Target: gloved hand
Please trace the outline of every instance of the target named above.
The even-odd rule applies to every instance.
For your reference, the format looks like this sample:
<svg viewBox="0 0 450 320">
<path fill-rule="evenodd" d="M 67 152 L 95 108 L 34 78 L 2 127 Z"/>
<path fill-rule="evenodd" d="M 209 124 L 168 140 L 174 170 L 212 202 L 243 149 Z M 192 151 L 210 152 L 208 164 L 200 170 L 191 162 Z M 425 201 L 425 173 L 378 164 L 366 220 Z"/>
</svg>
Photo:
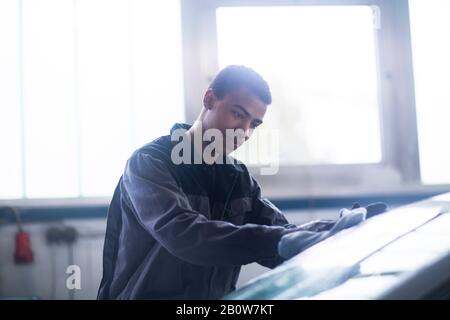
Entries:
<svg viewBox="0 0 450 320">
<path fill-rule="evenodd" d="M 385 203 L 381 202 L 374 202 L 376 203 L 372 203 L 367 206 L 366 205 L 367 214 L 366 218 L 370 218 L 376 215 L 383 213 L 387 211 L 387 206 Z"/>
<path fill-rule="evenodd" d="M 324 240 L 340 231 L 354 226 L 365 220 L 367 212 L 366 208 L 357 208 L 343 212 L 342 216 L 336 221 L 332 221 L 331 225 L 328 221 L 321 226 L 332 226 L 329 230 L 321 231 L 308 231 L 308 228 L 302 229 L 303 225 L 298 227 L 297 230 L 282 236 L 278 244 L 278 254 L 283 258 L 288 259 L 294 256 L 308 248 Z M 318 221 L 314 221 L 309 230 L 313 230 Z"/>
<path fill-rule="evenodd" d="M 314 220 L 301 225 L 296 226 L 295 230 L 298 231 L 303 230 L 301 231 L 306 231 L 317 232 L 330 230 L 335 224 L 337 220 L 322 219 L 318 219 L 320 220 Z"/>
<path fill-rule="evenodd" d="M 369 204 L 365 207 L 367 214 L 366 212 L 366 217 L 367 219 L 379 214 L 383 213 L 387 211 L 387 206 L 385 203 L 381 202 L 377 202 Z M 355 203 L 354 203 L 351 209 L 352 210 L 344 209 L 346 208 L 340 210 L 340 215 L 338 216 L 342 217 L 349 212 L 354 209 L 361 208 L 361 205 L 357 202 Z"/>
<path fill-rule="evenodd" d="M 344 208 L 339 211 L 339 220 L 317 220 L 292 228 L 292 232 L 285 235 L 281 238 L 278 244 L 278 252 L 281 257 L 288 259 L 310 247 L 342 230 L 352 227 L 369 218 L 387 211 L 387 207 L 385 203 L 380 202 L 376 202 L 363 207 L 358 203 L 354 203 L 350 210 Z"/>
</svg>

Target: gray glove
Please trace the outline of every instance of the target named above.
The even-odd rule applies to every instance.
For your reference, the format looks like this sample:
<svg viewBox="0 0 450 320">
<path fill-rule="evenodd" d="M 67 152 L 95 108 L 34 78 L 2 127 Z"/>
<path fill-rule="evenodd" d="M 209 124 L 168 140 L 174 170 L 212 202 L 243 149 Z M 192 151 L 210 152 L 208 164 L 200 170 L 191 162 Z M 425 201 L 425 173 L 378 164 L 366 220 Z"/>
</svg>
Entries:
<svg viewBox="0 0 450 320">
<path fill-rule="evenodd" d="M 296 226 L 295 231 L 305 231 L 318 232 L 330 230 L 335 224 L 337 220 L 322 219 L 318 219 L 320 220 L 314 220 L 298 226 Z"/>
<path fill-rule="evenodd" d="M 387 211 L 387 207 L 385 203 L 380 202 L 376 202 L 363 207 L 358 203 L 354 203 L 351 210 L 343 208 L 339 212 L 339 220 L 315 220 L 299 226 L 291 225 L 292 232 L 285 235 L 281 238 L 278 244 L 278 252 L 281 257 L 288 259 L 310 247 L 319 242 L 324 240 L 342 230 L 352 227 L 369 218 Z"/>
<path fill-rule="evenodd" d="M 381 202 L 376 202 L 368 205 L 365 208 L 367 212 L 366 217 L 367 219 L 379 214 L 383 213 L 387 211 L 387 206 L 385 203 Z M 352 209 L 360 208 L 362 206 L 357 202 L 353 204 Z M 346 210 L 347 209 L 342 209 L 341 211 L 342 213 L 342 210 Z"/>
<path fill-rule="evenodd" d="M 285 225 L 293 231 L 299 231 L 299 230 L 316 232 L 325 231 L 329 230 L 336 224 L 337 220 L 323 219 L 319 219 L 297 226 L 293 224 Z M 366 219 L 374 216 L 381 213 L 386 212 L 387 207 L 385 203 L 377 202 L 376 203 L 372 203 L 363 208 L 367 209 L 366 210 Z M 339 211 L 339 219 L 345 215 L 350 212 L 354 209 L 361 208 L 360 204 L 355 202 L 350 210 L 344 208 Z"/>
<path fill-rule="evenodd" d="M 283 258 L 288 259 L 294 256 L 308 248 L 320 242 L 344 229 L 352 227 L 358 224 L 366 219 L 367 209 L 359 207 L 351 210 L 343 209 L 340 212 L 341 217 L 337 221 L 323 220 L 315 221 L 298 227 L 297 230 L 282 236 L 278 244 L 278 254 Z M 308 231 L 311 230 L 320 230 L 328 228 L 330 229 L 323 231 Z"/>
</svg>

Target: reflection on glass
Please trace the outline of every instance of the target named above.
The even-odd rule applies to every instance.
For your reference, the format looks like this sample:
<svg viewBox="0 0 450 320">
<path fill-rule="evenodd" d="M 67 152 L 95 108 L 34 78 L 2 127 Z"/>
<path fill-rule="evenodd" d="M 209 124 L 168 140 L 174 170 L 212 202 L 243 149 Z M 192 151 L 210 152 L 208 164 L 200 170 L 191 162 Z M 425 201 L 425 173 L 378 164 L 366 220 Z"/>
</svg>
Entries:
<svg viewBox="0 0 450 320">
<path fill-rule="evenodd" d="M 419 205 L 400 208 L 370 219 L 355 229 L 344 231 L 314 246 L 286 262 L 281 266 L 250 282 L 225 298 L 231 299 L 368 299 L 375 298 L 390 289 L 413 271 L 426 267 L 440 258 L 450 253 L 450 238 L 446 224 L 449 220 L 450 214 L 439 215 L 440 207 Z M 447 235 L 440 233 L 431 234 L 427 228 L 439 224 L 447 231 Z"/>
<path fill-rule="evenodd" d="M 329 290 L 320 293 L 320 294 L 310 297 L 312 299 L 318 299 L 322 300 L 331 299 L 372 299 L 397 283 L 399 279 L 398 276 L 392 275 L 385 275 L 381 276 L 377 276 L 354 278 L 348 280 L 339 286 Z"/>
</svg>

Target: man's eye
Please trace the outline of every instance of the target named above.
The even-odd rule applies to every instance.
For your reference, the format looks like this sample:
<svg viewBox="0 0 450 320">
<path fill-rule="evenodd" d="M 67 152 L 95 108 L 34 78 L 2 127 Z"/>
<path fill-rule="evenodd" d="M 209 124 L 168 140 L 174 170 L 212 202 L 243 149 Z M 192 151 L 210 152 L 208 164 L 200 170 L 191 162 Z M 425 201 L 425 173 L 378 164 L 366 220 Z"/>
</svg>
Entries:
<svg viewBox="0 0 450 320">
<path fill-rule="evenodd" d="M 244 118 L 244 115 L 243 114 L 236 111 L 233 111 L 233 115 L 237 118 L 242 119 Z"/>
<path fill-rule="evenodd" d="M 251 127 L 252 129 L 256 129 L 261 123 L 252 123 Z"/>
</svg>

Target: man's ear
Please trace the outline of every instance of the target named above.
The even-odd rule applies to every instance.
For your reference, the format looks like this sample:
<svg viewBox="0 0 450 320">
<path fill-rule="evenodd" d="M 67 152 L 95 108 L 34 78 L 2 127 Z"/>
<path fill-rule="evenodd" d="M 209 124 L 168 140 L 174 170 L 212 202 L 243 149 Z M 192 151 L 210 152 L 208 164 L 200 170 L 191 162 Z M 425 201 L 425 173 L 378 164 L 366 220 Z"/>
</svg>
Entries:
<svg viewBox="0 0 450 320">
<path fill-rule="evenodd" d="M 210 110 L 213 108 L 214 104 L 216 98 L 212 89 L 208 89 L 205 93 L 203 100 L 203 104 L 206 109 Z"/>
</svg>

